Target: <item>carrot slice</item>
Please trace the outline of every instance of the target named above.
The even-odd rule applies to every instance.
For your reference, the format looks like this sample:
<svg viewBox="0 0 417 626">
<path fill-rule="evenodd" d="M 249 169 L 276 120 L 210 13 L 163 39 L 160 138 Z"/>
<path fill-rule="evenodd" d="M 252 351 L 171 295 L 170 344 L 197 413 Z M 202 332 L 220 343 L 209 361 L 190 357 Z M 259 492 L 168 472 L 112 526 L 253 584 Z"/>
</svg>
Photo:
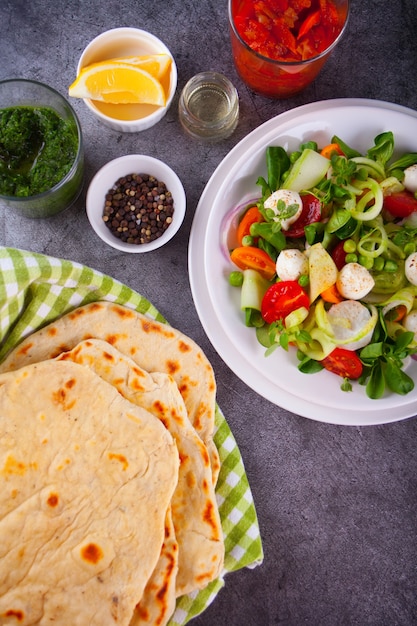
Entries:
<svg viewBox="0 0 417 626">
<path fill-rule="evenodd" d="M 407 313 L 407 307 L 401 304 L 396 307 L 392 309 L 387 314 L 386 318 L 393 322 L 399 322 L 404 318 Z"/>
<path fill-rule="evenodd" d="M 322 299 L 326 302 L 336 304 L 342 302 L 344 299 L 339 292 L 336 286 L 336 284 L 334 284 L 322 292 L 321 293 L 320 295 Z"/>
<path fill-rule="evenodd" d="M 336 153 L 337 154 L 341 156 L 344 156 L 344 154 L 339 145 L 340 144 L 334 143 L 330 143 L 321 150 L 320 153 L 323 156 L 330 159 L 332 155 Z"/>
<path fill-rule="evenodd" d="M 237 241 L 241 244 L 244 237 L 250 235 L 250 228 L 253 223 L 257 223 L 265 221 L 257 206 L 251 206 L 245 213 L 242 217 L 238 225 L 236 233 Z"/>
</svg>

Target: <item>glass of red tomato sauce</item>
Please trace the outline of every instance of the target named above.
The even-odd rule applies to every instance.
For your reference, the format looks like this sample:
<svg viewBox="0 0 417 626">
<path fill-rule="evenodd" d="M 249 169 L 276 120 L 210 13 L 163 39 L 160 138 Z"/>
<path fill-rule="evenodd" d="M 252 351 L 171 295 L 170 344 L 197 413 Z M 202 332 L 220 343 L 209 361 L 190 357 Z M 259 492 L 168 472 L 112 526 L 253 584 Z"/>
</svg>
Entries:
<svg viewBox="0 0 417 626">
<path fill-rule="evenodd" d="M 232 51 L 236 68 L 243 81 L 253 90 L 263 95 L 274 98 L 287 98 L 303 90 L 314 80 L 341 38 L 346 28 L 349 11 L 349 0 L 228 0 L 229 23 Z"/>
</svg>

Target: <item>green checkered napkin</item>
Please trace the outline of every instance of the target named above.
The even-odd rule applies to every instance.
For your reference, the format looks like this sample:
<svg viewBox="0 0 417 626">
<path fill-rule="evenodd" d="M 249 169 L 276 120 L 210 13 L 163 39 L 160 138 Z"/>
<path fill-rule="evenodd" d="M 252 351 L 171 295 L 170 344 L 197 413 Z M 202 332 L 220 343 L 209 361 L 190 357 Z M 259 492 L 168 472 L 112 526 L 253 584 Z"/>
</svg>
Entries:
<svg viewBox="0 0 417 626">
<path fill-rule="evenodd" d="M 112 301 L 129 307 L 162 322 L 167 322 L 150 302 L 126 286 L 108 276 L 80 264 L 25 251 L 0 246 L 0 362 L 22 338 L 74 308 L 98 300 Z M 237 444 L 220 409 L 216 405 L 216 430 L 214 440 L 219 451 L 221 466 L 216 492 L 225 540 L 225 563 L 222 577 L 212 582 L 206 589 L 179 598 L 170 626 L 184 625 L 193 617 L 200 614 L 213 600 L 224 584 L 223 575 L 245 567 L 253 568 L 263 562 L 263 553 L 257 517 L 251 491 Z"/>
</svg>

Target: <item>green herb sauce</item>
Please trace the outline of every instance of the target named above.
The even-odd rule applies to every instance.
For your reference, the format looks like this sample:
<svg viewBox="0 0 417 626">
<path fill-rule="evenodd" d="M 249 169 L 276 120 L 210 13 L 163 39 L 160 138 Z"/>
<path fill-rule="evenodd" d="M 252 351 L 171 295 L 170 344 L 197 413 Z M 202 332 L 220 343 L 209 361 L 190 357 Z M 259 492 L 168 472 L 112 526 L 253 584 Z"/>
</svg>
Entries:
<svg viewBox="0 0 417 626">
<path fill-rule="evenodd" d="M 0 194 L 7 196 L 26 197 L 39 194 L 52 188 L 70 171 L 76 157 L 78 146 L 77 130 L 73 122 L 64 120 L 54 110 L 47 107 L 16 106 L 0 110 Z"/>
</svg>

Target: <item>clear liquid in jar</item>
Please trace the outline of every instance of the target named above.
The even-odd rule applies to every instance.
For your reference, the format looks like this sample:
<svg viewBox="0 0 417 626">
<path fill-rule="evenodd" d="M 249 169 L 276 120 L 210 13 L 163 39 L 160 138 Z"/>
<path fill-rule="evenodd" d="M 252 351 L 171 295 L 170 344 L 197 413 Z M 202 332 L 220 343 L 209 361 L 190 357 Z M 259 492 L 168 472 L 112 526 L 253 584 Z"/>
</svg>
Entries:
<svg viewBox="0 0 417 626">
<path fill-rule="evenodd" d="M 219 122 L 227 116 L 231 107 L 231 103 L 229 98 L 225 92 L 214 84 L 207 83 L 200 86 L 191 93 L 188 102 L 188 108 L 193 115 L 200 120 L 207 123 L 214 123 Z"/>
<path fill-rule="evenodd" d="M 207 72 L 196 76 L 186 85 L 180 99 L 179 112 L 181 122 L 185 129 L 193 136 L 208 139 L 219 139 L 227 137 L 235 128 L 238 118 L 238 95 L 232 84 L 223 76 L 213 72 Z"/>
</svg>

